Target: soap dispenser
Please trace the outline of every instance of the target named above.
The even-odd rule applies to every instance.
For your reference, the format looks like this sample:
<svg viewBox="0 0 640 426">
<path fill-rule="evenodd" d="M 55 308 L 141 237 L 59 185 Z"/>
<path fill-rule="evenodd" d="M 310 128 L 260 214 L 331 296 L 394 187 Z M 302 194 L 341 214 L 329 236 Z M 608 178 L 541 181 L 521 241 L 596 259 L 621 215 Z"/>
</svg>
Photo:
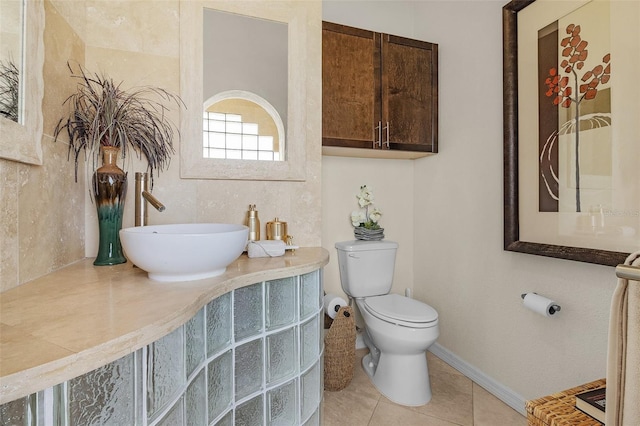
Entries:
<svg viewBox="0 0 640 426">
<path fill-rule="evenodd" d="M 255 204 L 251 204 L 247 213 L 247 223 L 246 223 L 249 228 L 249 235 L 248 237 L 250 241 L 256 241 L 260 240 L 260 221 L 258 216 L 258 212 Z"/>
</svg>

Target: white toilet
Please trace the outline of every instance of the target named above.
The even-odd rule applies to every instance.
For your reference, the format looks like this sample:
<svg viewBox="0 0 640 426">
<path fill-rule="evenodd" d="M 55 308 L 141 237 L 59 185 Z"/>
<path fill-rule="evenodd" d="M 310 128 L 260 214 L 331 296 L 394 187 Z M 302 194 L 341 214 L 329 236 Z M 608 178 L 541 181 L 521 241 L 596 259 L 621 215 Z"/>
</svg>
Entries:
<svg viewBox="0 0 640 426">
<path fill-rule="evenodd" d="M 431 306 L 404 296 L 389 293 L 392 286 L 396 252 L 399 244 L 391 241 L 367 241 L 353 240 L 336 243 L 342 290 L 350 297 L 354 298 L 365 323 L 364 341 L 371 352 L 363 358 L 362 365 L 372 382 L 381 393 L 393 402 L 408 406 L 420 406 L 430 401 L 432 397 L 425 350 L 439 337 L 438 314 Z"/>
</svg>

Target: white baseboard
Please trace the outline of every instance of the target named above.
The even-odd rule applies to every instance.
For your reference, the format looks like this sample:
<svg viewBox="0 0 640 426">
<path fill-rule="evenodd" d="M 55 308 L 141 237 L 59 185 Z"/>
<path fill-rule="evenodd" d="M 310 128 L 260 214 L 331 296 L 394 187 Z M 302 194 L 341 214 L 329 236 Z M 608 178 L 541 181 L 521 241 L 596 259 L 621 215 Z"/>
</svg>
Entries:
<svg viewBox="0 0 640 426">
<path fill-rule="evenodd" d="M 460 358 L 456 355 L 436 342 L 428 350 L 436 356 L 454 368 L 479 385 L 509 406 L 524 416 L 526 416 L 525 403 L 525 399 L 521 396 Z"/>
</svg>

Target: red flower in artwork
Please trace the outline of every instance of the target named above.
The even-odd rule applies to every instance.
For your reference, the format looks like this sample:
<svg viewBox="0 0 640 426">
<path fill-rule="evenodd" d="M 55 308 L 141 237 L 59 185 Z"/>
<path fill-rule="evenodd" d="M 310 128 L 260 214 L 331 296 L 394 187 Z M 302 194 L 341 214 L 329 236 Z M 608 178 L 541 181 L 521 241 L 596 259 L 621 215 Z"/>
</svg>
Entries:
<svg viewBox="0 0 640 426">
<path fill-rule="evenodd" d="M 550 68 L 547 76 L 544 81 L 547 88 L 544 95 L 551 99 L 554 106 L 569 108 L 573 103 L 575 107 L 575 163 L 576 212 L 580 212 L 580 178 L 579 141 L 580 127 L 579 123 L 580 115 L 580 103 L 584 100 L 590 100 L 595 99 L 598 93 L 598 86 L 609 81 L 611 68 L 609 52 L 602 59 L 602 63 L 587 71 L 580 78 L 577 72 L 582 70 L 589 55 L 588 42 L 580 37 L 581 29 L 580 25 L 571 24 L 566 27 L 567 36 L 560 41 L 562 59 L 558 67 L 567 75 L 563 75 L 554 67 Z M 570 84 L 573 76 L 573 85 Z"/>
<path fill-rule="evenodd" d="M 577 86 L 578 76 L 576 70 L 580 71 L 584 66 L 589 53 L 587 48 L 588 42 L 580 37 L 581 25 L 569 24 L 566 29 L 568 36 L 561 40 L 560 45 L 563 49 L 562 53 L 563 59 L 560 64 L 560 68 L 567 74 L 573 74 L 576 81 L 576 97 L 572 97 L 574 90 L 569 84 L 569 76 L 561 77 L 555 67 L 551 68 L 545 82 L 548 89 L 544 94 L 552 99 L 552 103 L 568 109 L 573 102 L 579 104 L 583 99 L 590 100 L 596 97 L 600 83 L 607 83 L 610 78 L 610 52 L 601 59 L 603 63 L 584 73 L 580 80 L 584 83 Z"/>
</svg>

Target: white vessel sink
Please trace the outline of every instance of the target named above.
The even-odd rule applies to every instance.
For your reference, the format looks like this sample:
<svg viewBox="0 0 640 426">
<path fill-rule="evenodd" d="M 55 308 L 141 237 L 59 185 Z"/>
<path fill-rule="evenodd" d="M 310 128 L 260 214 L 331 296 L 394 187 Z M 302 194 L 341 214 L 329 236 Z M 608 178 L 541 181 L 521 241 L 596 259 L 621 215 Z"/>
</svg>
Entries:
<svg viewBox="0 0 640 426">
<path fill-rule="evenodd" d="M 198 280 L 224 274 L 227 266 L 241 255 L 247 244 L 249 230 L 247 226 L 231 224 L 211 223 L 197 223 L 193 224 L 181 224 L 159 225 L 127 228 L 120 230 L 121 242 L 127 258 L 135 265 L 148 273 L 150 279 L 167 282 Z"/>
</svg>

